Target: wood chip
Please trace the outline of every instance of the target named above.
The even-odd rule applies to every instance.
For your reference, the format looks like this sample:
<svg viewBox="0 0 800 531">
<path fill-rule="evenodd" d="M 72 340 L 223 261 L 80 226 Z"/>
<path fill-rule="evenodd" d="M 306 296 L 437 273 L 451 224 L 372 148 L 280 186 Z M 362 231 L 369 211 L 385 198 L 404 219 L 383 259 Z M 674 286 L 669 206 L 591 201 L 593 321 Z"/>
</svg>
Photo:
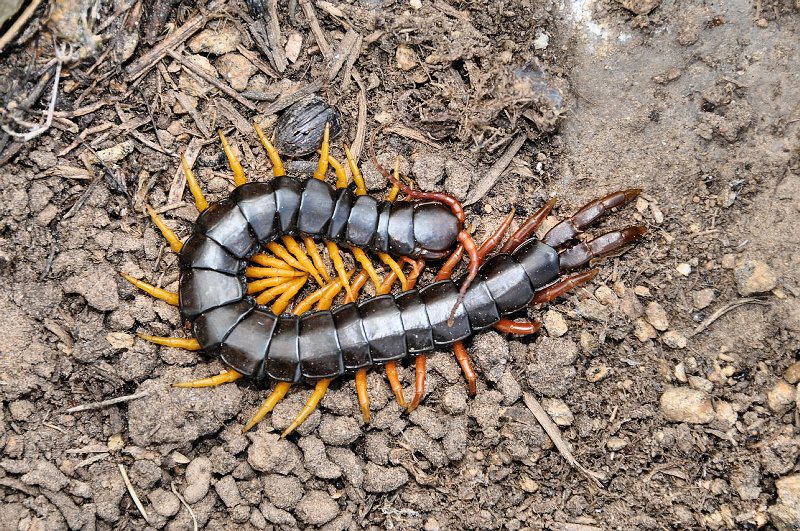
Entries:
<svg viewBox="0 0 800 531">
<path fill-rule="evenodd" d="M 315 81 L 288 95 L 280 98 L 268 106 L 263 113 L 263 116 L 269 116 L 277 113 L 293 104 L 303 98 L 319 91 L 322 85 L 319 81 Z"/>
<path fill-rule="evenodd" d="M 192 17 L 185 23 L 170 34 L 153 48 L 131 64 L 125 70 L 128 81 L 133 81 L 148 71 L 157 63 L 165 57 L 168 53 L 190 37 L 200 29 L 205 26 L 207 19 L 202 11 Z"/>
<path fill-rule="evenodd" d="M 167 53 L 189 71 L 202 78 L 206 81 L 222 91 L 242 105 L 252 111 L 256 110 L 255 105 L 241 96 L 238 92 L 233 89 L 228 85 L 224 84 L 191 61 L 186 60 L 180 53 L 169 50 Z"/>
<path fill-rule="evenodd" d="M 167 204 L 174 204 L 180 202 L 183 197 L 186 184 L 186 177 L 183 171 L 182 165 L 178 165 L 175 171 L 168 195 Z M 193 137 L 190 141 L 184 153 L 189 168 L 192 168 L 195 161 L 205 143 L 201 140 Z"/>
<path fill-rule="evenodd" d="M 313 4 L 308 0 L 299 0 L 302 9 L 304 14 L 307 19 L 312 32 L 323 56 L 327 59 L 331 54 L 331 48 L 319 23 Z"/>
<path fill-rule="evenodd" d="M 272 57 L 276 68 L 279 73 L 283 73 L 287 67 L 288 63 L 284 49 L 281 43 L 281 38 L 280 25 L 278 17 L 278 9 L 277 0 L 267 0 L 267 13 L 266 36 L 272 52 Z"/>
<path fill-rule="evenodd" d="M 238 112 L 234 106 L 228 101 L 224 99 L 217 99 L 215 102 L 221 110 L 224 115 L 234 126 L 239 132 L 245 135 L 253 135 L 254 131 L 250 122 Z"/>
<path fill-rule="evenodd" d="M 333 53 L 328 56 L 329 67 L 326 76 L 327 81 L 332 81 L 338 74 L 350 56 L 354 47 L 361 42 L 361 36 L 353 30 L 349 30 L 345 35 L 336 48 Z"/>
<path fill-rule="evenodd" d="M 179 91 L 174 91 L 173 94 L 178 102 L 194 121 L 199 131 L 205 138 L 209 138 L 212 134 L 210 128 L 203 117 L 193 105 L 192 99 L 187 95 Z"/>
<path fill-rule="evenodd" d="M 263 61 L 260 58 L 257 54 L 240 44 L 237 47 L 237 51 L 247 59 L 258 69 L 263 73 L 275 79 L 279 79 L 281 76 L 277 73 L 268 65 Z"/>
<path fill-rule="evenodd" d="M 484 176 L 473 188 L 463 205 L 466 206 L 473 204 L 483 198 L 494 185 L 511 162 L 514 157 L 524 144 L 527 137 L 525 133 L 520 133 L 514 140 L 504 153 L 489 170 Z"/>
<path fill-rule="evenodd" d="M 423 143 L 435 149 L 443 149 L 442 146 L 432 140 L 419 130 L 410 127 L 398 125 L 389 126 L 384 129 L 384 132 L 396 134 L 403 137 Z"/>
</svg>

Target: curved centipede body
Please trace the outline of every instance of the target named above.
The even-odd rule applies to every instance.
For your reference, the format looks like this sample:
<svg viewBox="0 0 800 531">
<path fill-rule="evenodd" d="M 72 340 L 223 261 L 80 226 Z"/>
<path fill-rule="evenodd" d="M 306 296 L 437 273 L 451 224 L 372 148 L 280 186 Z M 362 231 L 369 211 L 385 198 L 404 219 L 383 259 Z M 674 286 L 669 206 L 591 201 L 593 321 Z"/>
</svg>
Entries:
<svg viewBox="0 0 800 531">
<path fill-rule="evenodd" d="M 353 374 L 365 422 L 369 420 L 365 370 L 383 365 L 400 406 L 406 406 L 394 363 L 414 356 L 417 374 L 415 392 L 409 411 L 418 405 L 424 392 L 425 352 L 451 346 L 464 372 L 471 396 L 476 392 L 475 376 L 463 341 L 490 326 L 509 333 L 535 334 L 541 323 L 512 321 L 506 317 L 533 303 L 547 302 L 595 276 L 596 269 L 561 278 L 564 273 L 582 267 L 594 258 L 616 251 L 641 236 L 646 230 L 638 225 L 611 232 L 583 242 L 573 238 L 608 210 L 632 200 L 639 190 L 619 191 L 587 204 L 570 218 L 555 225 L 540 241 L 531 235 L 555 204 L 552 200 L 519 227 L 494 256 L 484 259 L 501 242 L 514 214 L 479 248 L 464 228 L 464 211 L 450 195 L 416 192 L 399 181 L 397 173 L 388 176 L 395 185 L 384 202 L 367 195 L 356 163 L 345 150 L 356 187 L 351 191 L 343 167 L 329 153 L 327 127 L 315 176 L 303 181 L 286 177 L 280 157 L 262 132 L 255 127 L 273 165 L 273 180 L 247 183 L 242 169 L 223 134 L 219 133 L 237 185 L 225 200 L 207 203 L 185 159 L 183 168 L 200 213 L 189 238 L 182 243 L 151 209 L 149 213 L 179 256 L 180 280 L 177 295 L 124 275 L 128 280 L 149 293 L 179 306 L 182 317 L 191 324 L 194 339 L 140 336 L 161 345 L 180 346 L 218 356 L 229 370 L 220 375 L 177 386 L 198 387 L 217 385 L 246 376 L 261 382 L 276 381 L 274 389 L 245 430 L 269 413 L 292 386 L 304 380 L 317 385 L 305 408 L 283 435 L 290 433 L 313 411 L 334 378 Z M 417 289 L 415 283 L 427 260 L 447 259 L 433 283 Z M 283 313 L 312 276 L 320 288 L 294 306 L 293 313 Z M 339 253 L 339 245 L 349 247 L 363 271 L 347 270 Z M 376 253 L 392 272 L 381 280 L 364 252 Z M 449 277 L 465 251 L 469 258 L 468 274 L 456 280 Z M 337 274 L 328 274 L 316 245 L 324 243 Z M 368 278 L 375 284 L 376 296 L 359 301 L 358 292 Z M 338 177 L 335 187 L 324 181 L 330 164 Z M 412 267 L 407 276 L 392 256 Z M 344 303 L 333 307 L 333 299 L 344 290 Z M 408 195 L 407 200 L 394 200 L 400 188 Z M 401 291 L 391 292 L 394 281 L 401 281 Z M 303 237 L 305 250 L 294 240 Z"/>
</svg>

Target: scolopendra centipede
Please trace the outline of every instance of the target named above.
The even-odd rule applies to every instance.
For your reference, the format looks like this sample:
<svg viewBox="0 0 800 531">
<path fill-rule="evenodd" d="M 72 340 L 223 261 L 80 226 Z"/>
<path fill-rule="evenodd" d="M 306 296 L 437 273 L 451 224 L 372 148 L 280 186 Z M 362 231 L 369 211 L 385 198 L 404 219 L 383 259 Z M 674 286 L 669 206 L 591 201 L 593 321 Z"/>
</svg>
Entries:
<svg viewBox="0 0 800 531">
<path fill-rule="evenodd" d="M 559 279 L 563 273 L 588 265 L 590 260 L 617 250 L 640 237 L 646 230 L 640 225 L 609 232 L 584 242 L 574 238 L 607 211 L 637 197 L 639 189 L 616 192 L 587 204 L 571 217 L 555 225 L 539 240 L 532 235 L 554 206 L 552 199 L 525 222 L 490 259 L 485 258 L 499 245 L 512 220 L 513 214 L 479 247 L 464 228 L 464 209 L 451 195 L 415 191 L 399 180 L 397 165 L 393 176 L 382 170 L 394 185 L 385 202 L 367 195 L 358 166 L 345 146 L 348 164 L 354 178 L 355 191 L 350 190 L 344 167 L 329 153 L 329 127 L 325 127 L 318 165 L 312 178 L 302 181 L 287 177 L 279 154 L 257 125 L 256 131 L 272 163 L 274 180 L 248 183 L 241 166 L 221 131 L 220 137 L 237 185 L 227 199 L 208 204 L 186 160 L 182 158 L 183 169 L 200 214 L 188 239 L 183 244 L 151 208 L 148 212 L 179 257 L 180 271 L 179 291 L 174 294 L 123 274 L 126 279 L 150 294 L 178 306 L 184 319 L 191 323 L 194 339 L 140 336 L 152 342 L 216 354 L 230 370 L 217 376 L 176 385 L 183 387 L 213 386 L 247 376 L 260 382 L 277 381 L 273 391 L 244 430 L 251 428 L 275 407 L 292 385 L 304 380 L 315 383 L 315 390 L 298 417 L 284 433 L 289 434 L 313 412 L 334 378 L 353 373 L 365 422 L 370 421 L 365 372 L 371 367 L 383 365 L 400 406 L 406 407 L 395 364 L 403 358 L 414 356 L 416 369 L 415 394 L 407 409 L 414 410 L 423 396 L 425 380 L 425 352 L 451 345 L 466 378 L 470 395 L 476 393 L 476 377 L 463 341 L 488 327 L 515 334 L 535 334 L 540 322 L 516 322 L 505 317 L 531 304 L 549 301 L 596 276 L 596 268 Z M 434 282 L 419 289 L 414 286 L 427 261 L 446 259 Z M 320 288 L 296 305 L 291 315 L 282 313 L 311 276 Z M 364 250 L 376 253 L 392 272 L 380 280 Z M 349 246 L 362 271 L 347 270 L 339 251 L 338 244 Z M 465 252 L 469 258 L 468 273 L 455 281 L 449 277 Z M 359 302 L 357 294 L 368 278 L 375 284 L 377 296 Z M 329 275 L 316 245 L 324 241 L 337 276 Z M 337 176 L 336 188 L 324 181 L 330 164 Z M 335 296 L 345 290 L 345 302 L 331 310 Z M 412 266 L 407 276 L 391 255 Z M 391 288 L 398 279 L 402 290 L 392 295 Z M 394 200 L 401 189 L 408 200 Z M 302 236 L 305 250 L 294 239 Z"/>
</svg>

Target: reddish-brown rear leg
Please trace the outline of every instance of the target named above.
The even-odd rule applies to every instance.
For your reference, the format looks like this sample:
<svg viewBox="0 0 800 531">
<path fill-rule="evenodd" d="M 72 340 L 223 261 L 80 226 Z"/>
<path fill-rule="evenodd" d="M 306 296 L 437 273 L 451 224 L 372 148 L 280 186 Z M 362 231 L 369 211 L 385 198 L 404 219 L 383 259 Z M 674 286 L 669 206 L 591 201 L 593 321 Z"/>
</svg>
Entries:
<svg viewBox="0 0 800 531">
<path fill-rule="evenodd" d="M 615 252 L 641 237 L 647 231 L 645 226 L 633 226 L 618 230 L 612 231 L 601 235 L 589 241 L 580 242 L 560 253 L 560 268 L 562 272 L 578 268 L 588 263 L 593 259 Z"/>
<path fill-rule="evenodd" d="M 499 331 L 505 333 L 509 333 L 519 335 L 531 335 L 537 332 L 541 328 L 542 323 L 538 321 L 528 322 L 519 322 L 509 319 L 503 318 L 494 325 L 494 328 Z"/>
<path fill-rule="evenodd" d="M 549 214 L 556 203 L 556 199 L 550 199 L 547 203 L 524 222 L 520 226 L 512 235 L 499 251 L 501 253 L 511 253 L 522 243 L 531 237 L 534 232 Z"/>
</svg>

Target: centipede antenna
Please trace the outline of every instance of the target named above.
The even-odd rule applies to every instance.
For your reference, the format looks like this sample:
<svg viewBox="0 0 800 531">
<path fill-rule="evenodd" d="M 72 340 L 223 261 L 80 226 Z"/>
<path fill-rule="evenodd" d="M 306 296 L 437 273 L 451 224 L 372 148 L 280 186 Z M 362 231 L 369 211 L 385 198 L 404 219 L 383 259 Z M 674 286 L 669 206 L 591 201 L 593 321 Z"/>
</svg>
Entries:
<svg viewBox="0 0 800 531">
<path fill-rule="evenodd" d="M 333 379 L 331 378 L 326 378 L 318 381 L 312 394 L 299 414 L 289 427 L 282 433 L 281 437 L 285 438 L 290 434 L 312 414 L 326 393 L 329 385 Z"/>
<path fill-rule="evenodd" d="M 367 272 L 377 291 L 380 287 L 382 282 L 365 252 L 361 249 L 356 247 L 352 247 L 351 251 L 354 257 L 362 266 Z"/>
<path fill-rule="evenodd" d="M 407 409 L 407 412 L 410 413 L 418 407 L 424 395 L 426 376 L 426 362 L 427 358 L 425 354 L 419 354 L 415 360 L 415 392 L 412 400 Z"/>
<path fill-rule="evenodd" d="M 302 264 L 284 247 L 278 243 L 273 241 L 267 244 L 267 248 L 275 255 L 279 258 L 284 261 L 292 267 L 310 274 L 312 272 L 308 269 L 313 269 L 313 267 L 307 267 Z"/>
<path fill-rule="evenodd" d="M 314 240 L 310 237 L 305 237 L 303 241 L 308 255 L 309 255 L 314 266 L 318 273 L 323 277 L 325 281 L 323 285 L 330 282 L 331 278 L 322 260 L 321 256 Z"/>
<path fill-rule="evenodd" d="M 350 285 L 347 280 L 346 270 L 338 246 L 333 242 L 327 241 L 326 245 L 330 257 L 334 265 L 334 269 L 343 283 L 346 292 L 348 296 L 354 302 L 356 298 Z"/>
<path fill-rule="evenodd" d="M 164 301 L 171 305 L 176 306 L 179 304 L 179 297 L 178 293 L 170 292 L 161 288 L 159 288 L 148 283 L 137 279 L 124 273 L 119 273 L 123 278 L 130 283 L 141 290 L 156 298 Z"/>
<path fill-rule="evenodd" d="M 234 370 L 230 369 L 227 371 L 214 376 L 191 381 L 183 382 L 172 384 L 173 387 L 184 388 L 200 388 L 215 387 L 222 384 L 234 382 L 243 376 L 242 374 Z"/>
<path fill-rule="evenodd" d="M 323 286 L 325 284 L 311 259 L 292 236 L 283 236 L 282 240 L 287 248 L 302 266 L 301 269 L 302 269 L 312 275 L 319 286 Z"/>
<path fill-rule="evenodd" d="M 249 278 L 287 277 L 294 277 L 307 275 L 308 274 L 304 271 L 293 269 L 265 268 L 265 267 L 250 266 L 245 269 L 245 276 Z"/>
<path fill-rule="evenodd" d="M 234 175 L 234 182 L 236 186 L 240 186 L 248 181 L 247 180 L 245 174 L 239 161 L 232 149 L 228 141 L 224 135 L 221 129 L 218 129 L 218 134 L 220 138 L 224 151 L 229 163 L 229 165 Z"/>
<path fill-rule="evenodd" d="M 313 177 L 320 180 L 324 180 L 327 172 L 329 161 L 329 146 L 330 124 L 326 122 L 322 141 L 320 158 L 316 169 L 313 175 Z"/>
<path fill-rule="evenodd" d="M 336 187 L 338 189 L 346 188 L 348 185 L 348 178 L 343 166 L 339 161 L 329 154 L 328 157 L 328 161 L 333 168 L 336 175 L 337 176 Z"/>
<path fill-rule="evenodd" d="M 264 418 L 267 414 L 271 412 L 274 408 L 285 396 L 292 384 L 289 382 L 278 382 L 269 396 L 262 404 L 256 413 L 244 427 L 241 433 L 245 433 L 248 431 Z"/>
<path fill-rule="evenodd" d="M 196 178 L 183 153 L 181 153 L 180 156 L 182 168 L 188 185 L 194 199 L 197 208 L 201 213 L 208 207 L 208 203 L 204 196 L 201 188 Z"/>
<path fill-rule="evenodd" d="M 403 392 L 403 388 L 397 371 L 396 362 L 392 361 L 386 362 L 385 368 L 386 374 L 393 392 L 400 407 L 405 408 L 407 407 Z"/>
<path fill-rule="evenodd" d="M 141 339 L 151 343 L 174 348 L 180 348 L 191 351 L 196 351 L 201 349 L 201 346 L 196 338 L 180 338 L 170 337 L 154 336 L 142 333 L 137 333 L 137 336 Z"/>
<path fill-rule="evenodd" d="M 259 253 L 254 255 L 249 260 L 261 266 L 268 267 L 273 267 L 283 269 L 289 269 L 291 266 L 284 261 L 274 257 L 268 255 L 263 253 Z"/>
<path fill-rule="evenodd" d="M 356 188 L 355 194 L 358 196 L 365 195 L 367 192 L 364 180 L 355 160 L 353 158 L 347 145 L 345 145 L 344 148 L 346 156 L 353 178 Z"/>
<path fill-rule="evenodd" d="M 368 424 L 370 421 L 370 404 L 367 389 L 367 369 L 363 368 L 358 370 L 355 375 L 355 383 L 359 405 L 361 409 L 364 422 Z"/>
<path fill-rule="evenodd" d="M 285 176 L 285 170 L 279 154 L 263 132 L 259 125 L 254 122 L 253 125 L 261 142 L 267 153 L 272 164 L 274 177 Z"/>
<path fill-rule="evenodd" d="M 173 231 L 169 228 L 151 206 L 146 205 L 146 210 L 152 220 L 169 244 L 171 248 L 175 253 L 179 253 L 182 250 L 183 244 Z"/>
<path fill-rule="evenodd" d="M 275 315 L 279 315 L 284 312 L 284 311 L 289 304 L 306 283 L 308 276 L 304 277 L 300 277 L 297 281 L 293 281 L 288 288 L 272 305 L 271 310 Z"/>
<path fill-rule="evenodd" d="M 389 255 L 386 253 L 376 253 L 381 261 L 390 268 L 400 282 L 402 290 L 405 291 L 408 289 L 408 282 L 406 277 L 402 270 L 401 266 Z"/>
<path fill-rule="evenodd" d="M 288 282 L 292 277 L 279 277 L 275 277 L 263 278 L 249 282 L 247 285 L 247 294 L 254 294 L 259 293 L 265 290 Z"/>
<path fill-rule="evenodd" d="M 468 395 L 473 398 L 477 393 L 477 376 L 475 372 L 470 358 L 462 341 L 457 341 L 452 345 L 454 353 L 464 375 L 468 388 Z"/>
<path fill-rule="evenodd" d="M 537 332 L 541 328 L 542 323 L 538 321 L 526 322 L 519 322 L 504 318 L 499 320 L 493 327 L 497 330 L 503 333 L 508 333 L 518 335 L 531 335 Z"/>
</svg>

